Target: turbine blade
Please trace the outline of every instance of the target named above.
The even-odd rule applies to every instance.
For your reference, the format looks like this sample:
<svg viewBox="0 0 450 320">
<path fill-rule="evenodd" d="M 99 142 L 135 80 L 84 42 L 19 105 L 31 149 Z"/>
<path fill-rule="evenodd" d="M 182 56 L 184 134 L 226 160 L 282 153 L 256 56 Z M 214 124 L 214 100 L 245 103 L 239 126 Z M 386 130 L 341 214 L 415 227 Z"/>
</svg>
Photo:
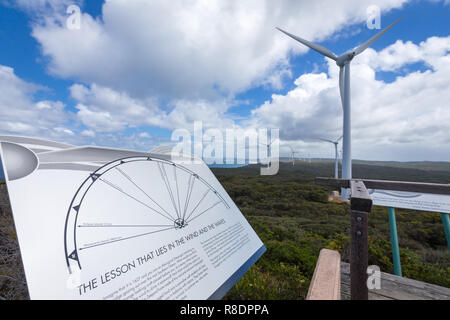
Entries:
<svg viewBox="0 0 450 320">
<path fill-rule="evenodd" d="M 339 142 L 343 137 L 343 135 L 342 135 L 334 142 Z"/>
<path fill-rule="evenodd" d="M 277 29 L 285 34 L 301 43 L 318 52 L 336 61 L 337 60 L 337 56 L 332 52 L 326 48 L 320 45 L 311 42 L 302 38 L 296 36 L 277 27 L 275 28 Z"/>
<path fill-rule="evenodd" d="M 339 78 L 339 85 L 340 93 L 342 108 L 344 107 L 344 86 L 345 84 L 344 79 L 345 65 L 344 65 L 340 67 Z"/>
<path fill-rule="evenodd" d="M 402 19 L 403 18 L 399 18 L 383 30 L 378 33 L 367 41 L 355 49 L 354 53 L 357 55 L 361 53 L 369 47 L 386 32 Z"/>
<path fill-rule="evenodd" d="M 328 139 L 318 138 L 316 139 L 321 140 L 327 142 L 334 143 L 334 141 Z"/>
</svg>

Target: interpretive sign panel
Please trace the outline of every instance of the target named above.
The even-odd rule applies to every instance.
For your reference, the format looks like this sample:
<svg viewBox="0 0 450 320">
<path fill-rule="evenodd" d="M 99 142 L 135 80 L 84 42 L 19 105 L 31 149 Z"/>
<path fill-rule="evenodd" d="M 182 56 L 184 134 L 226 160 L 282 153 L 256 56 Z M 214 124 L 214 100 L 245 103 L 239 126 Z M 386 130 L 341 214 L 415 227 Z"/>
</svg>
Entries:
<svg viewBox="0 0 450 320">
<path fill-rule="evenodd" d="M 417 210 L 444 213 L 450 213 L 450 196 L 446 195 L 442 195 L 422 193 L 409 192 L 386 190 L 369 190 L 374 205 Z"/>
<path fill-rule="evenodd" d="M 211 171 L 201 160 L 187 162 L 185 158 L 173 159 L 168 155 L 95 147 L 76 147 L 44 140 L 15 137 L 0 137 L 0 152 L 31 299 L 217 299 L 222 297 L 232 286 L 265 251 L 263 244 Z"/>
</svg>

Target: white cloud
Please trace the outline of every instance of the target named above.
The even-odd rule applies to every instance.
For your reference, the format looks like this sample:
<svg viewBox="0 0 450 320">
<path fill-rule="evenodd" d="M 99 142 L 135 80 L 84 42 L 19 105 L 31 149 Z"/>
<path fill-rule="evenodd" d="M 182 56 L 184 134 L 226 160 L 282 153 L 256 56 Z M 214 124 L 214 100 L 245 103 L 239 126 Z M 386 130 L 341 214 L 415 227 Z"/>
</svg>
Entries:
<svg viewBox="0 0 450 320">
<path fill-rule="evenodd" d="M 286 79 L 290 79 L 292 76 L 292 72 L 287 63 L 285 63 L 275 70 L 269 75 L 266 78 L 263 82 L 263 85 L 270 87 L 276 90 L 280 90 L 284 87 L 284 83 Z"/>
<path fill-rule="evenodd" d="M 93 84 L 89 87 L 79 84 L 75 84 L 70 87 L 71 97 L 79 103 L 77 107 L 78 111 L 77 115 L 85 125 L 94 130 L 99 131 L 115 131 L 122 130 L 128 127 L 133 127 L 143 125 L 161 126 L 162 111 L 158 109 L 156 102 L 152 99 L 136 99 L 132 98 L 125 92 L 118 92 L 106 87 Z"/>
<path fill-rule="evenodd" d="M 48 90 L 47 88 L 24 81 L 17 76 L 12 68 L 0 65 L 0 134 L 6 134 L 39 137 L 79 145 L 96 142 L 100 145 L 123 147 L 132 147 L 147 150 L 150 146 L 151 141 L 146 141 L 135 135 L 125 135 L 116 131 L 125 129 L 126 124 L 114 119 L 105 111 L 93 111 L 81 103 L 77 105 L 79 111 L 76 118 L 66 107 L 62 102 L 46 100 L 36 101 L 33 95 L 40 90 Z M 86 87 L 83 96 L 83 88 L 79 86 L 76 97 L 87 102 L 93 101 L 89 97 L 90 90 Z M 92 127 L 96 130 L 84 129 L 77 124 L 77 119 L 82 123 L 86 123 L 88 127 Z M 131 106 L 127 106 L 131 111 L 135 110 Z M 101 131 L 114 131 L 113 134 Z M 117 107 L 122 107 L 118 98 L 119 102 Z"/>
<path fill-rule="evenodd" d="M 226 128 L 236 126 L 226 112 L 235 101 L 236 94 L 261 84 L 278 91 L 292 75 L 289 62 L 291 54 L 305 53 L 307 49 L 279 33 L 273 27 L 278 26 L 314 41 L 344 36 L 360 29 L 354 24 L 366 22 L 366 7 L 373 1 L 348 0 L 345 4 L 335 1 L 252 0 L 248 1 L 110 0 L 104 4 L 101 20 L 84 13 L 80 30 L 69 30 L 64 26 L 63 6 L 52 0 L 40 0 L 32 5 L 54 3 L 56 10 L 36 9 L 45 19 L 34 19 L 32 34 L 41 46 L 43 55 L 49 60 L 48 69 L 50 74 L 77 81 L 70 89 L 71 96 L 76 102 L 76 120 L 85 127 L 81 137 L 92 138 L 99 144 L 144 148 L 148 147 L 148 139 L 142 135 L 148 126 L 168 129 L 185 128 L 190 130 L 194 121 L 203 120 L 206 127 Z M 376 158 L 410 157 L 425 157 L 448 158 L 450 154 L 443 147 L 449 144 L 450 120 L 446 105 L 450 101 L 449 68 L 449 38 L 432 37 L 418 44 L 400 41 L 379 52 L 369 49 L 352 63 L 353 131 L 355 157 Z M 271 100 L 256 108 L 243 126 L 280 127 L 282 138 L 305 151 L 312 148 L 331 153 L 332 146 L 310 142 L 312 137 L 338 138 L 342 124 L 342 110 L 337 86 L 338 68 L 329 61 L 328 73 L 304 74 L 295 80 L 296 88 L 285 94 L 274 94 Z M 5 99 L 24 103 L 15 116 L 8 114 L 5 108 L 0 109 L 3 131 L 39 132 L 31 121 L 23 121 L 28 115 L 30 106 L 45 114 L 49 127 L 78 131 L 69 126 L 52 124 L 66 121 L 63 104 L 47 101 L 33 102 L 31 97 L 36 87 L 22 81 L 4 97 L 0 97 L 0 103 L 7 104 Z M 375 75 L 379 71 L 396 73 L 398 77 L 391 84 L 376 80 Z M 384 0 L 377 3 L 384 12 L 402 5 L 404 0 Z M 421 61 L 429 70 L 422 72 L 408 72 L 408 66 Z M 130 128 L 142 133 L 124 135 L 125 130 Z M 26 8 L 25 0 L 18 1 Z"/>
<path fill-rule="evenodd" d="M 31 14 L 36 13 L 34 14 L 53 13 L 56 11 L 65 11 L 65 8 L 71 4 L 79 4 L 83 1 L 75 0 L 2 0 L 3 3 L 7 5 L 14 6 L 26 11 Z M 51 9 L 53 12 L 47 12 Z"/>
<path fill-rule="evenodd" d="M 228 102 L 223 100 L 219 101 L 210 102 L 206 100 L 178 100 L 173 103 L 173 110 L 165 117 L 164 122 L 169 129 L 183 128 L 190 131 L 193 130 L 193 124 L 195 121 L 199 121 L 203 122 L 203 126 L 205 129 L 214 127 L 215 128 L 219 128 L 234 127 L 234 121 L 226 117 L 224 113 L 225 113 L 229 106 Z"/>
<path fill-rule="evenodd" d="M 290 75 L 285 57 L 291 49 L 294 53 L 305 52 L 305 48 L 282 36 L 274 27 L 280 26 L 314 40 L 323 39 L 349 24 L 366 21 L 366 8 L 371 1 L 350 0 L 344 5 L 335 1 L 286 1 L 259 0 L 241 1 L 195 0 L 191 1 L 173 0 L 169 1 L 161 0 L 109 0 L 103 6 L 102 20 L 95 19 L 84 13 L 80 30 L 70 30 L 49 19 L 34 25 L 32 34 L 41 44 L 43 54 L 50 59 L 49 69 L 52 74 L 66 78 L 72 78 L 87 83 L 95 83 L 138 98 L 159 97 L 167 99 L 220 99 L 237 93 L 259 84 L 270 84 L 280 89 L 280 76 Z M 406 0 L 385 0 L 377 2 L 383 11 L 402 5 Z"/>
<path fill-rule="evenodd" d="M 447 147 L 450 141 L 450 112 L 448 112 L 448 101 L 450 101 L 450 36 L 445 38 L 432 37 L 417 45 L 413 43 L 399 41 L 379 52 L 371 49 L 354 59 L 351 70 L 352 80 L 352 129 L 354 157 L 370 159 L 391 159 L 396 157 L 404 160 L 423 159 L 450 159 L 450 151 Z M 329 65 L 328 74 L 304 74 L 295 81 L 296 87 L 285 95 L 273 95 L 271 99 L 252 112 L 253 118 L 248 124 L 255 126 L 280 127 L 280 136 L 292 141 L 317 137 L 336 138 L 342 133 L 342 110 L 340 102 L 338 84 L 338 68 L 333 61 L 328 60 Z M 375 79 L 375 70 L 395 70 L 413 62 L 424 62 L 431 70 L 411 72 L 397 77 L 391 84 Z M 309 144 L 310 150 L 328 150 L 331 154 L 331 147 L 325 144 Z M 305 145 L 297 142 L 297 147 L 305 149 Z M 384 67 L 382 61 L 388 62 Z"/>
<path fill-rule="evenodd" d="M 221 127 L 233 125 L 233 121 L 226 119 L 224 114 L 229 107 L 229 103 L 225 100 L 218 101 L 196 100 L 183 100 L 181 99 L 172 101 L 167 108 L 159 108 L 155 99 L 141 99 L 131 98 L 126 92 L 118 92 L 111 89 L 94 84 L 88 87 L 80 84 L 75 84 L 70 87 L 71 97 L 78 102 L 76 107 L 79 111 L 77 113 L 77 118 L 86 126 L 92 130 L 99 132 L 106 132 L 121 131 L 129 127 L 154 126 L 172 130 L 178 128 L 184 128 L 191 127 L 194 121 L 203 121 L 206 127 Z"/>
<path fill-rule="evenodd" d="M 72 136 L 74 135 L 74 132 L 72 130 L 62 127 L 57 127 L 53 130 L 57 132 L 57 133 L 61 133 Z"/>
<path fill-rule="evenodd" d="M 377 71 L 395 71 L 406 65 L 418 62 L 424 62 L 428 67 L 437 68 L 440 63 L 446 63 L 446 61 L 441 59 L 450 50 L 449 45 L 450 39 L 443 37 L 429 37 L 426 41 L 422 41 L 417 45 L 410 41 L 405 42 L 398 40 L 393 44 L 378 53 L 369 47 L 359 58 L 360 63 L 366 63 L 372 68 Z"/>
<path fill-rule="evenodd" d="M 83 130 L 81 133 L 81 135 L 88 137 L 93 138 L 97 135 L 96 134 L 94 131 L 90 130 Z"/>
<path fill-rule="evenodd" d="M 229 127 L 235 125 L 231 118 L 225 115 L 236 94 L 259 84 L 277 90 L 282 88 L 285 81 L 292 76 L 288 58 L 289 54 L 305 52 L 306 48 L 281 35 L 274 27 L 281 26 L 293 32 L 300 31 L 303 36 L 313 40 L 322 39 L 349 25 L 366 20 L 366 8 L 371 1 L 349 0 L 344 6 L 333 1 L 318 2 L 289 0 L 273 2 L 269 0 L 233 1 L 180 1 L 109 0 L 104 3 L 100 20 L 83 13 L 80 30 L 68 30 L 59 16 L 51 20 L 52 14 L 34 23 L 32 34 L 41 45 L 43 55 L 48 58 L 50 73 L 60 77 L 74 79 L 86 84 L 76 84 L 71 87 L 71 95 L 78 103 L 77 118 L 91 130 L 105 132 L 120 131 L 130 127 L 153 126 L 170 129 L 191 127 L 193 121 L 205 121 L 205 127 Z M 401 6 L 406 0 L 383 0 L 378 5 L 385 10 Z"/>
<path fill-rule="evenodd" d="M 17 76 L 12 68 L 0 65 L 0 129 L 3 134 L 9 134 L 32 135 L 52 137 L 58 137 L 63 132 L 52 129 L 68 121 L 69 116 L 65 111 L 65 105 L 58 101 L 42 101 L 34 102 L 33 94 L 39 90 L 44 88 L 24 81 Z"/>
<path fill-rule="evenodd" d="M 66 24 L 67 17 L 68 15 L 67 10 L 70 6 L 75 5 L 79 7 L 83 5 L 84 0 L 0 0 L 0 4 L 4 5 L 8 7 L 17 8 L 27 13 L 34 22 L 40 24 L 50 24 L 62 26 Z"/>
<path fill-rule="evenodd" d="M 147 139 L 152 137 L 146 132 L 143 132 L 139 134 L 139 137 L 142 138 L 147 138 Z"/>
<path fill-rule="evenodd" d="M 79 111 L 78 111 L 77 115 L 83 124 L 89 128 L 95 128 L 96 131 L 101 132 L 107 132 L 122 131 L 126 128 L 127 124 L 122 121 L 118 121 L 113 118 L 109 112 L 99 111 L 93 111 L 88 107 L 79 103 L 76 107 Z"/>
</svg>

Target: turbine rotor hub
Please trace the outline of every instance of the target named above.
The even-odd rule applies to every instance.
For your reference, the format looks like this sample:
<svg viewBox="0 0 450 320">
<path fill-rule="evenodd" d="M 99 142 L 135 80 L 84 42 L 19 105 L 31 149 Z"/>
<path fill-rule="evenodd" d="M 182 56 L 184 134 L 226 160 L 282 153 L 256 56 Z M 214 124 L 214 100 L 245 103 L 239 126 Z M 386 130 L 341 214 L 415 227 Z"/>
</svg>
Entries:
<svg viewBox="0 0 450 320">
<path fill-rule="evenodd" d="M 339 67 L 343 67 L 345 64 L 349 62 L 355 57 L 356 54 L 353 50 L 352 52 L 348 52 L 343 54 L 336 59 L 336 63 Z"/>
</svg>

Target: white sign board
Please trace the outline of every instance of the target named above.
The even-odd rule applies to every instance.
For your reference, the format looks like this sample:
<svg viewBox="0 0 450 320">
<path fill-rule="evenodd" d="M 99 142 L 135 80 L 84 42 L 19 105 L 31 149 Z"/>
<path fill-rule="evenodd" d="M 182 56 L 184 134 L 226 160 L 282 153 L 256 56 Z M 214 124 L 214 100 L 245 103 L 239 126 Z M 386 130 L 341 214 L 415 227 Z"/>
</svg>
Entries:
<svg viewBox="0 0 450 320">
<path fill-rule="evenodd" d="M 13 137 L 0 137 L 0 151 L 30 295 L 32 299 L 215 299 L 222 297 L 232 286 L 265 251 L 263 244 L 211 171 L 202 161 L 188 163 L 182 159 L 171 160 L 169 156 L 132 151 L 92 147 L 76 147 L 43 140 Z"/>
<path fill-rule="evenodd" d="M 450 196 L 446 195 L 442 195 L 422 193 L 418 193 L 386 190 L 374 190 L 369 189 L 369 193 L 371 196 L 374 205 L 384 206 L 398 208 L 445 213 L 450 213 Z"/>
</svg>

